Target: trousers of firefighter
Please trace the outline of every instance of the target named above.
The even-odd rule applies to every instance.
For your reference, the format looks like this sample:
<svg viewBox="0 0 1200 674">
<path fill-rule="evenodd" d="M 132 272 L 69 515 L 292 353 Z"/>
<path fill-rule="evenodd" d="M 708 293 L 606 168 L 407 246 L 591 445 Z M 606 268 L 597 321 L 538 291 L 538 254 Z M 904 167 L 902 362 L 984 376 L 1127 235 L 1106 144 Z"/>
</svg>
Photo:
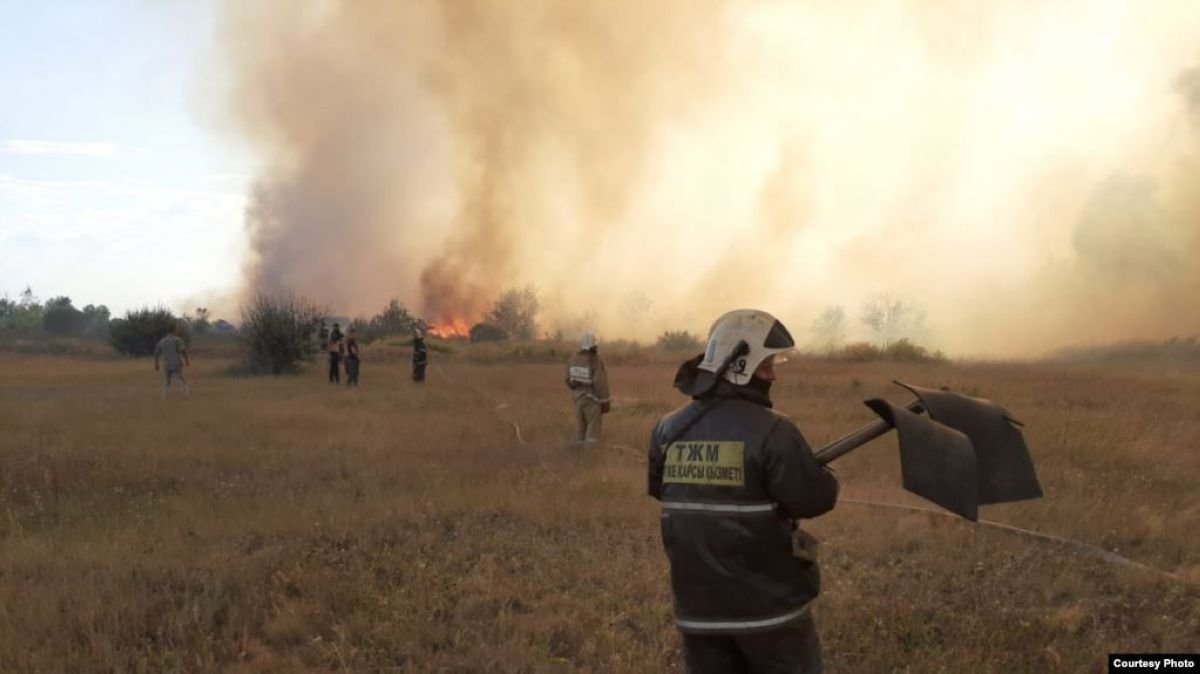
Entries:
<svg viewBox="0 0 1200 674">
<path fill-rule="evenodd" d="M 575 441 L 586 445 L 601 442 L 602 418 L 610 409 L 610 397 L 606 369 L 595 348 L 582 349 L 568 360 L 566 382 L 574 397 L 576 421 Z"/>
</svg>

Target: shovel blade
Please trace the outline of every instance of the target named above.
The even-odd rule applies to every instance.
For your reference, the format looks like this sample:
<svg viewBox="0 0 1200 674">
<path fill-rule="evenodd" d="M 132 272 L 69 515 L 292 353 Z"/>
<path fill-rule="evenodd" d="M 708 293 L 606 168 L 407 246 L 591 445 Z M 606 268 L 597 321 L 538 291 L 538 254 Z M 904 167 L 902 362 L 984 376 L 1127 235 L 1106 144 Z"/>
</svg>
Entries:
<svg viewBox="0 0 1200 674">
<path fill-rule="evenodd" d="M 975 452 L 968 437 L 959 431 L 881 399 L 873 399 L 865 402 L 877 414 L 896 428 L 899 438 L 902 484 L 905 489 L 971 521 L 977 521 L 979 472 Z"/>
<path fill-rule="evenodd" d="M 916 395 L 933 421 L 956 430 L 965 435 L 974 449 L 978 471 L 978 504 L 987 504 L 1017 501 L 1042 497 L 1042 491 L 1024 438 L 1015 421 L 1004 408 L 990 401 L 945 390 L 932 389 L 909 385 L 896 381 L 897 384 L 906 388 Z"/>
</svg>

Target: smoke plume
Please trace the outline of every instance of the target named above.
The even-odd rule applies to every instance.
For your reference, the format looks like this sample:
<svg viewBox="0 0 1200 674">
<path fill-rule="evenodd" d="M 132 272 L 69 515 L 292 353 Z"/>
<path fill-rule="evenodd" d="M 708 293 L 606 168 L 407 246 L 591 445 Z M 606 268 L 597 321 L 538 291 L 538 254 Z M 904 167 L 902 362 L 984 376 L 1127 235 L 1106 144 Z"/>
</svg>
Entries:
<svg viewBox="0 0 1200 674">
<path fill-rule="evenodd" d="M 265 165 L 247 208 L 247 291 L 296 291 L 345 313 L 370 314 L 395 296 L 432 321 L 479 319 L 502 289 L 534 283 L 543 295 L 543 328 L 587 325 L 608 337 L 651 337 L 666 329 L 704 330 L 718 313 L 744 305 L 771 309 L 799 336 L 825 307 L 843 305 L 853 317 L 860 302 L 886 291 L 925 308 L 934 345 L 954 353 L 1031 354 L 1064 344 L 1200 333 L 1200 211 L 1196 197 L 1200 174 L 1200 2 L 1066 1 L 960 5 L 921 2 L 803 3 L 776 1 L 575 2 L 570 0 L 379 2 L 264 0 L 228 3 L 224 34 L 234 129 L 255 146 Z"/>
</svg>

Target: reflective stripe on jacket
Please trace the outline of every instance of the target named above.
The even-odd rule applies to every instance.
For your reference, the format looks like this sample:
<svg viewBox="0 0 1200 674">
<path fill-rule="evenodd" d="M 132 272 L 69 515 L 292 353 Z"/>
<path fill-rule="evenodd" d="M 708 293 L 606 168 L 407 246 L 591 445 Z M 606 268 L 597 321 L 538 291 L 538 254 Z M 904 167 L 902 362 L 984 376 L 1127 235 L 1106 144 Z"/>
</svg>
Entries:
<svg viewBox="0 0 1200 674">
<path fill-rule="evenodd" d="M 648 493 L 662 502 L 662 540 L 670 562 L 676 621 L 682 632 L 728 634 L 772 630 L 804 614 L 819 592 L 818 564 L 792 554 L 792 520 L 817 516 L 833 508 L 838 492 L 836 477 L 816 463 L 809 446 L 793 422 L 770 409 L 770 401 L 759 392 L 721 382 L 705 400 L 695 401 L 660 420 L 652 433 L 649 452 Z M 705 414 L 688 426 L 702 410 Z"/>
<path fill-rule="evenodd" d="M 606 370 L 603 362 L 596 352 L 588 350 L 576 352 L 568 359 L 566 382 L 568 387 L 572 389 L 576 400 L 585 397 L 589 397 L 602 404 L 608 402 L 610 397 Z"/>
</svg>

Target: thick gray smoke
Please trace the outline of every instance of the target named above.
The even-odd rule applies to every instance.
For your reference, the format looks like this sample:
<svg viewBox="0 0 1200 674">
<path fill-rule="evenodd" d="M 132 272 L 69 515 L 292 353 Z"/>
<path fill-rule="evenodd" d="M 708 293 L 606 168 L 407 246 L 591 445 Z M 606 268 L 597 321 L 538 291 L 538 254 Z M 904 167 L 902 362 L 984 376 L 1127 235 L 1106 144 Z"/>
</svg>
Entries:
<svg viewBox="0 0 1200 674">
<path fill-rule="evenodd" d="M 503 285 L 535 280 L 552 293 L 559 273 L 588 274 L 588 264 L 639 182 L 651 132 L 664 115 L 684 114 L 703 89 L 704 52 L 719 16 L 716 3 L 662 2 L 616 8 L 603 3 L 545 2 L 513 3 L 327 3 L 297 23 L 288 20 L 293 2 L 230 6 L 236 82 L 234 101 L 240 122 L 275 160 L 252 196 L 246 222 L 255 256 L 249 267 L 249 286 L 262 291 L 297 290 L 350 310 L 366 311 L 397 295 L 436 320 L 457 316 L 478 317 Z M 555 246 L 552 270 L 525 267 L 528 252 Z M 664 66 L 672 57 L 697 68 Z"/>
<path fill-rule="evenodd" d="M 535 283 L 548 310 L 542 328 L 589 326 L 608 336 L 651 337 L 665 329 L 703 330 L 720 311 L 751 304 L 777 312 L 799 335 L 824 308 L 841 304 L 854 317 L 861 302 L 882 292 L 909 299 L 926 310 L 933 345 L 955 353 L 1032 354 L 1061 344 L 1197 333 L 1197 163 L 1200 150 L 1200 3 L 995 3 L 964 12 L 925 2 L 803 3 L 775 1 L 575 2 L 571 0 L 379 2 L 261 0 L 229 3 L 226 30 L 233 123 L 259 150 L 265 165 L 247 209 L 247 291 L 297 291 L 343 312 L 371 313 L 395 296 L 433 321 L 477 320 L 504 288 Z"/>
</svg>

